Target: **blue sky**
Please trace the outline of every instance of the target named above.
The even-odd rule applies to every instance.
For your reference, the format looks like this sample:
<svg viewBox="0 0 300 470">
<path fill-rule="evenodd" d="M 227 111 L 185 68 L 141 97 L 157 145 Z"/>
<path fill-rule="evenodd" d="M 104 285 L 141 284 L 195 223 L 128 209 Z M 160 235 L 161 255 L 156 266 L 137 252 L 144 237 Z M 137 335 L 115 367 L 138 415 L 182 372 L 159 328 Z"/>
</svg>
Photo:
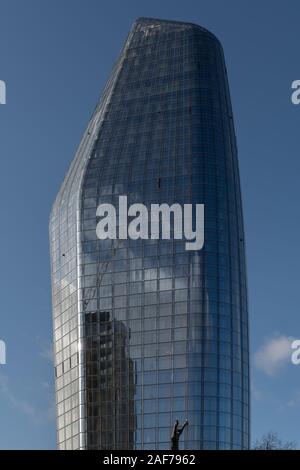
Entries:
<svg viewBox="0 0 300 470">
<path fill-rule="evenodd" d="M 300 446 L 299 416 L 300 406 L 300 368 L 290 363 L 290 337 L 300 338 L 299 305 L 299 176 L 300 172 L 299 143 L 300 106 L 293 105 L 290 100 L 292 80 L 300 79 L 299 60 L 299 1 L 266 1 L 209 0 L 161 1 L 129 0 L 125 1 L 73 0 L 0 0 L 0 80 L 5 80 L 7 87 L 7 104 L 0 107 L 0 205 L 2 223 L 0 233 L 1 262 L 0 267 L 1 294 L 0 337 L 7 343 L 7 365 L 0 365 L 0 448 L 55 449 L 55 427 L 51 354 L 51 310 L 48 243 L 48 220 L 50 207 L 101 91 L 133 20 L 139 15 L 191 21 L 200 24 L 215 33 L 223 43 L 229 76 L 238 144 L 246 229 L 250 312 L 253 391 L 252 398 L 252 437 L 256 438 L 270 429 L 276 430 L 283 439 L 296 440 Z"/>
</svg>

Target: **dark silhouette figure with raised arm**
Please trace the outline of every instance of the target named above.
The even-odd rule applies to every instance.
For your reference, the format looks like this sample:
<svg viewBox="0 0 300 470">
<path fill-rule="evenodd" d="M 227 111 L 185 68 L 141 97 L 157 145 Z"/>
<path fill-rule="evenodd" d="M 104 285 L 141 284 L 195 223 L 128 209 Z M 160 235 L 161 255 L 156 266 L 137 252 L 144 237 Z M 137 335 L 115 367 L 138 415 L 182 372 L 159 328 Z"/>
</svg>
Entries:
<svg viewBox="0 0 300 470">
<path fill-rule="evenodd" d="M 188 424 L 188 420 L 185 421 L 183 425 L 184 426 L 179 427 L 179 422 L 177 419 L 174 425 L 171 437 L 171 450 L 175 451 L 179 450 L 179 439 L 184 429 Z"/>
</svg>

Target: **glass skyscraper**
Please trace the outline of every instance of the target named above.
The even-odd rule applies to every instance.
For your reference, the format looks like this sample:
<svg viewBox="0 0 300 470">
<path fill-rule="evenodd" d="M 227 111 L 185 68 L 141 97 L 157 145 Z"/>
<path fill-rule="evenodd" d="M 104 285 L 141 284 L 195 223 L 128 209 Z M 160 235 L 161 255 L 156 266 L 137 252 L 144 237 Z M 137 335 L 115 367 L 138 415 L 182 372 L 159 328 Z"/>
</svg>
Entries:
<svg viewBox="0 0 300 470">
<path fill-rule="evenodd" d="M 141 17 L 134 23 L 91 119 L 52 209 L 50 227 L 58 444 L 60 449 L 170 449 L 170 433 L 175 420 L 190 421 L 180 439 L 180 449 L 246 449 L 249 445 L 249 364 L 247 294 L 243 221 L 236 144 L 227 78 L 222 48 L 215 36 L 199 25 Z M 148 207 L 153 203 L 205 204 L 205 246 L 200 251 L 186 251 L 185 240 L 163 240 L 98 240 L 96 233 L 98 204 L 109 203 L 118 208 L 119 195 L 128 195 L 128 204 L 143 203 Z"/>
</svg>

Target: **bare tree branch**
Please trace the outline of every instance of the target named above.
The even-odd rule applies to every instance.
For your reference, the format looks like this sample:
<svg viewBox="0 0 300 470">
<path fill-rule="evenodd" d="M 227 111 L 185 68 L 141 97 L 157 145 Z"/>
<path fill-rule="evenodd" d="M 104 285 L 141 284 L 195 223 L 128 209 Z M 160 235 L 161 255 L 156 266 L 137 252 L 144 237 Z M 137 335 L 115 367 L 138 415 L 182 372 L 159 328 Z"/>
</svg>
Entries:
<svg viewBox="0 0 300 470">
<path fill-rule="evenodd" d="M 294 441 L 289 441 L 283 442 L 279 437 L 277 433 L 272 431 L 269 431 L 269 432 L 262 436 L 262 438 L 255 441 L 252 448 L 255 450 L 295 450 L 296 448 L 296 442 Z"/>
</svg>

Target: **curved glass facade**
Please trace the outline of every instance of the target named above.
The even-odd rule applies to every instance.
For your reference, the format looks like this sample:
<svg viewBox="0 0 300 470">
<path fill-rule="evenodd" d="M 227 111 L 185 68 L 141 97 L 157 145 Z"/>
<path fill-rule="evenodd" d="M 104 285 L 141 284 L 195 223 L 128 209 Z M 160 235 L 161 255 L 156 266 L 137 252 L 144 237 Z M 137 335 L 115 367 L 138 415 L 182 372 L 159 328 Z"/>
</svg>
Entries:
<svg viewBox="0 0 300 470">
<path fill-rule="evenodd" d="M 134 23 L 55 202 L 50 222 L 58 441 L 60 449 L 169 449 L 171 429 L 175 420 L 190 421 L 180 440 L 180 449 L 244 449 L 249 447 L 249 366 L 247 296 L 243 223 L 236 144 L 224 58 L 220 43 L 210 32 L 194 24 L 142 18 Z M 138 202 L 149 206 L 153 203 L 205 204 L 205 242 L 202 251 L 185 251 L 185 240 L 98 240 L 96 233 L 96 209 L 99 204 L 110 203 L 117 207 L 120 194 L 128 196 L 128 205 Z"/>
</svg>

